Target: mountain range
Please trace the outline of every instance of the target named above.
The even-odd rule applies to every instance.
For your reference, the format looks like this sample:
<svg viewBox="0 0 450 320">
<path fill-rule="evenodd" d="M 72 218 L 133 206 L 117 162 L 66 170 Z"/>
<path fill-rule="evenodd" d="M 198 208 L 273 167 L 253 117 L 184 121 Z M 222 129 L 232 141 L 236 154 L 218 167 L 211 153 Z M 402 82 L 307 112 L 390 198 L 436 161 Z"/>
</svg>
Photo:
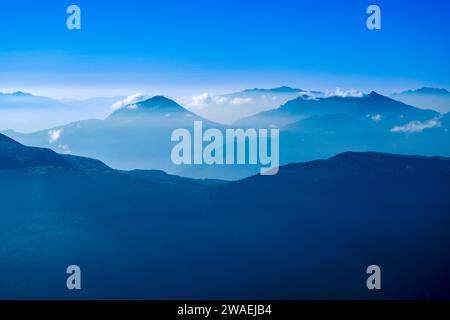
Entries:
<svg viewBox="0 0 450 320">
<path fill-rule="evenodd" d="M 278 108 L 243 119 L 230 126 L 226 126 L 212 122 L 186 109 L 172 100 L 159 96 L 126 106 L 114 112 L 104 120 L 79 121 L 30 134 L 23 134 L 12 131 L 4 131 L 9 137 L 28 145 L 49 148 L 61 153 L 70 153 L 99 159 L 113 167 L 126 170 L 137 169 L 155 169 L 192 178 L 201 178 L 235 180 L 258 173 L 259 167 L 254 165 L 228 166 L 177 166 L 172 163 L 170 156 L 173 144 L 170 140 L 172 131 L 179 128 L 191 130 L 194 121 L 202 121 L 204 129 L 213 128 L 221 130 L 228 128 L 280 128 L 280 154 L 281 164 L 327 158 L 339 153 L 350 151 L 368 152 L 373 151 L 415 155 L 433 155 L 450 156 L 449 142 L 449 114 L 443 115 L 435 111 L 417 108 L 373 92 L 359 97 L 314 97 L 304 94 L 282 105 Z M 269 90 L 295 92 L 301 89 L 283 88 Z M 269 89 L 253 89 L 252 92 L 264 92 Z"/>
<path fill-rule="evenodd" d="M 184 168 L 173 165 L 170 157 L 173 144 L 170 140 L 172 132 L 176 129 L 181 128 L 191 129 L 194 121 L 202 121 L 205 130 L 210 127 L 221 129 L 223 126 L 205 119 L 187 110 L 172 100 L 161 96 L 156 96 L 150 99 L 126 106 L 114 112 L 104 120 L 94 120 L 80 121 L 31 134 L 22 134 L 9 131 L 5 133 L 25 144 L 43 147 L 49 147 L 56 151 L 63 153 L 71 153 L 100 159 L 117 168 L 124 169 L 158 169 L 173 173 L 177 173 Z"/>
<path fill-rule="evenodd" d="M 60 100 L 39 96 L 19 91 L 12 93 L 0 93 L 0 130 L 10 129 L 14 129 L 21 132 L 33 132 L 60 125 L 84 119 L 99 118 L 104 118 L 110 114 L 113 103 L 123 98 L 120 97 L 110 98 L 99 98 L 83 100 L 64 99 Z"/>
<path fill-rule="evenodd" d="M 437 111 L 442 113 L 446 113 L 450 112 L 450 92 L 446 89 L 440 88 L 436 88 L 425 87 L 418 89 L 414 90 L 410 90 L 404 91 L 400 93 L 395 93 L 390 96 L 397 100 L 422 108 L 429 109 L 431 108 Z"/>
<path fill-rule="evenodd" d="M 236 182 L 200 181 L 168 175 L 159 171 L 117 171 L 96 160 L 69 155 L 61 155 L 50 150 L 24 146 L 0 134 L 0 298 L 9 299 L 105 299 L 109 298 L 150 299 L 449 299 L 450 266 L 448 225 L 450 221 L 450 158 L 407 156 L 377 153 L 343 153 L 329 159 L 282 166 L 277 176 L 255 176 Z M 82 270 L 82 290 L 74 293 L 65 289 L 67 265 L 78 264 Z M 382 272 L 382 291 L 369 291 L 366 287 L 366 267 L 373 264 L 380 265 Z"/>
<path fill-rule="evenodd" d="M 296 98 L 300 96 L 306 96 L 308 95 L 315 96 L 323 94 L 319 92 L 309 92 L 301 89 L 284 86 L 281 87 L 266 89 L 259 88 L 249 89 L 234 93 L 228 94 L 210 96 L 209 94 L 204 94 L 200 96 L 196 97 L 195 101 L 187 101 L 186 105 L 200 115 L 206 118 L 219 123 L 230 124 L 240 119 L 254 115 L 259 113 L 277 108 L 288 101 Z"/>
<path fill-rule="evenodd" d="M 440 114 L 431 110 L 424 110 L 413 107 L 381 95 L 375 92 L 371 93 L 362 97 L 342 97 L 336 96 L 312 99 L 308 97 L 299 97 L 288 102 L 275 110 L 260 113 L 252 117 L 242 119 L 234 124 L 238 126 L 248 127 L 257 125 L 264 127 L 281 127 L 314 116 L 343 113 L 356 118 L 363 119 L 369 117 L 376 117 L 389 125 L 401 125 L 409 122 L 415 120 L 421 121 L 430 119 Z"/>
</svg>

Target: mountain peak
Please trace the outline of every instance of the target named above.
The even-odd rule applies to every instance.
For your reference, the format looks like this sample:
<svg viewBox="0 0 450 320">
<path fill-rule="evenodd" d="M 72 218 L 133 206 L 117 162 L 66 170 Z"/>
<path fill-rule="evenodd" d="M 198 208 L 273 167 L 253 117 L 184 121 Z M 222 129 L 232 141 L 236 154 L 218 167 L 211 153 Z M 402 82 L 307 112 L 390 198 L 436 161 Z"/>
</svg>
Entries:
<svg viewBox="0 0 450 320">
<path fill-rule="evenodd" d="M 380 94 L 375 91 L 371 91 L 370 94 L 367 95 L 370 97 L 384 97 L 384 96 Z"/>
<path fill-rule="evenodd" d="M 32 96 L 31 94 L 20 91 L 18 91 L 13 93 L 12 94 L 12 95 L 17 96 Z"/>
<path fill-rule="evenodd" d="M 158 95 L 151 98 L 134 103 L 128 105 L 116 111 L 124 111 L 151 110 L 155 110 L 178 109 L 185 109 L 174 101 L 162 95 Z"/>
<path fill-rule="evenodd" d="M 393 102 L 397 102 L 397 103 L 399 102 L 393 99 L 383 95 L 374 91 L 371 91 L 371 93 L 365 96 L 365 98 L 374 101 Z"/>
<path fill-rule="evenodd" d="M 152 98 L 139 102 L 138 105 L 141 105 L 145 107 L 152 106 L 171 106 L 178 105 L 176 102 L 166 97 L 161 95 L 156 95 L 158 96 L 153 96 Z"/>
<path fill-rule="evenodd" d="M 33 96 L 32 94 L 23 92 L 21 91 L 15 91 L 17 92 L 9 93 L 0 93 L 0 95 L 8 96 L 25 97 L 29 97 Z"/>
<path fill-rule="evenodd" d="M 146 100 L 136 103 L 136 108 L 130 108 L 132 112 L 134 109 L 142 111 L 153 111 L 168 112 L 172 112 L 183 111 L 188 112 L 186 109 L 173 100 L 161 95 L 158 95 Z"/>
<path fill-rule="evenodd" d="M 282 87 L 270 88 L 271 89 L 256 88 L 244 90 L 244 92 L 267 92 L 286 93 L 294 93 L 303 92 L 304 90 L 296 88 L 294 88 L 286 86 L 280 86 Z"/>
<path fill-rule="evenodd" d="M 160 95 L 159 96 L 155 96 L 149 99 L 132 104 L 117 110 L 111 114 L 109 118 L 125 117 L 129 118 L 129 117 L 133 118 L 140 117 L 149 113 L 156 113 L 167 114 L 180 113 L 184 112 L 187 113 L 191 113 L 176 102 L 164 96 Z"/>
</svg>

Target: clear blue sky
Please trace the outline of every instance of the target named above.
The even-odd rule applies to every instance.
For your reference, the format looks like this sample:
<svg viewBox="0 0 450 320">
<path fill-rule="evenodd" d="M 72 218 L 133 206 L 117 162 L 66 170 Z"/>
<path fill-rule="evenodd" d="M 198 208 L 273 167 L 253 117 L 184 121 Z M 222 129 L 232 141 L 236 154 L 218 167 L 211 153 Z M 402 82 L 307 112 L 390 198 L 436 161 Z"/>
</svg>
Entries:
<svg viewBox="0 0 450 320">
<path fill-rule="evenodd" d="M 392 91 L 412 86 L 429 85 L 450 88 L 450 0 L 411 1 L 397 0 L 338 0 L 296 0 L 208 0 L 167 0 L 161 1 L 123 0 L 2 0 L 0 6 L 0 90 L 33 90 L 69 96 L 80 94 L 95 95 L 95 91 L 114 94 L 122 90 L 188 90 L 228 89 L 252 86 L 290 85 L 312 89 L 347 87 Z M 371 31 L 366 28 L 366 7 L 371 4 L 378 4 L 382 10 L 382 31 Z M 66 27 L 66 7 L 71 4 L 78 4 L 82 11 L 82 31 L 69 31 Z"/>
</svg>

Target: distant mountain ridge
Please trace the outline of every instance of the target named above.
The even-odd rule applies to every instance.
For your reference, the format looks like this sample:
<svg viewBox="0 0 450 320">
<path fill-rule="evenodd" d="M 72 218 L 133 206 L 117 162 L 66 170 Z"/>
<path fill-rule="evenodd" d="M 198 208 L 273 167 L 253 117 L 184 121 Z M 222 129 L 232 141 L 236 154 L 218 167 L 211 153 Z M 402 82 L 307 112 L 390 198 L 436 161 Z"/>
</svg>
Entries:
<svg viewBox="0 0 450 320">
<path fill-rule="evenodd" d="M 274 88 L 266 89 L 259 88 L 247 89 L 242 92 L 248 92 L 246 93 L 253 92 L 262 92 L 266 93 L 268 92 L 287 93 L 296 93 L 305 92 L 305 90 L 290 87 L 286 86 L 282 86 Z"/>
<path fill-rule="evenodd" d="M 72 106 L 63 103 L 55 99 L 45 97 L 41 96 L 36 96 L 32 94 L 19 91 L 11 93 L 0 93 L 0 109 L 13 108 L 19 108 L 23 109 L 34 108 L 71 108 Z"/>
<path fill-rule="evenodd" d="M 192 178 L 205 178 L 227 180 L 240 179 L 254 174 L 259 170 L 259 166 L 175 166 L 170 159 L 173 144 L 170 140 L 173 130 L 180 128 L 191 130 L 195 121 L 202 121 L 205 130 L 212 127 L 221 130 L 228 128 L 280 128 L 280 154 L 281 164 L 327 158 L 339 153 L 349 151 L 374 151 L 405 154 L 434 155 L 450 156 L 450 150 L 447 142 L 449 138 L 449 125 L 446 117 L 432 110 L 422 110 L 374 92 L 361 97 L 342 97 L 336 96 L 321 98 L 300 95 L 274 110 L 264 112 L 237 122 L 232 126 L 225 126 L 210 121 L 186 109 L 174 101 L 162 96 L 158 96 L 126 106 L 114 112 L 104 120 L 81 121 L 31 134 L 22 134 L 9 131 L 4 133 L 24 144 L 49 148 L 61 153 L 72 153 L 101 160 L 113 167 L 126 170 L 136 169 L 155 169 Z"/>
<path fill-rule="evenodd" d="M 440 88 L 425 87 L 414 90 L 410 90 L 404 91 L 400 93 L 395 93 L 390 96 L 395 99 L 415 106 L 420 108 L 429 109 L 433 109 L 441 113 L 445 113 L 450 112 L 450 92 L 444 88 Z"/>
<path fill-rule="evenodd" d="M 248 89 L 234 93 L 211 96 L 205 96 L 203 102 L 199 105 L 191 104 L 192 110 L 196 110 L 200 115 L 217 122 L 225 124 L 230 124 L 242 118 L 250 116 L 268 110 L 274 109 L 290 100 L 295 98 L 300 95 L 311 94 L 301 89 L 284 86 L 273 88 L 258 88 Z"/>
<path fill-rule="evenodd" d="M 375 92 L 371 93 L 362 97 L 345 97 L 333 96 L 324 98 L 310 99 L 306 99 L 302 97 L 297 98 L 288 102 L 277 109 L 258 114 L 252 117 L 240 120 L 235 123 L 236 126 L 254 126 L 256 125 L 264 127 L 270 126 L 281 127 L 294 122 L 305 119 L 311 116 L 328 114 L 345 113 L 352 116 L 363 118 L 369 116 L 379 115 L 385 119 L 389 119 L 391 123 L 403 123 L 414 120 L 422 120 L 429 119 L 438 115 L 436 111 L 418 109 L 379 94 Z"/>
<path fill-rule="evenodd" d="M 12 129 L 23 132 L 33 132 L 67 123 L 78 121 L 82 119 L 103 118 L 107 116 L 111 111 L 111 106 L 117 99 L 105 98 L 100 98 L 84 100 L 62 99 L 58 99 L 34 95 L 20 91 L 12 93 L 0 93 L 0 131 L 5 130 Z"/>
<path fill-rule="evenodd" d="M 177 174 L 181 168 L 172 163 L 170 156 L 173 145 L 171 141 L 171 133 L 178 128 L 192 129 L 194 121 L 202 121 L 205 130 L 210 127 L 221 129 L 222 125 L 212 122 L 193 113 L 184 108 L 174 101 L 162 96 L 155 97 L 133 104 L 126 106 L 115 111 L 104 120 L 96 120 L 80 121 L 30 134 L 22 134 L 10 131 L 4 133 L 21 142 L 28 145 L 50 148 L 61 153 L 70 153 L 102 160 L 110 166 L 120 169 L 158 169 Z"/>
<path fill-rule="evenodd" d="M 4 93 L 0 92 L 0 96 L 23 96 L 21 97 L 26 96 L 33 96 L 32 94 L 20 91 L 15 91 L 17 92 L 8 93 Z"/>
<path fill-rule="evenodd" d="M 422 94 L 441 95 L 445 95 L 450 96 L 450 91 L 444 88 L 439 88 L 423 87 L 423 88 L 412 90 L 403 91 L 402 94 Z"/>
</svg>

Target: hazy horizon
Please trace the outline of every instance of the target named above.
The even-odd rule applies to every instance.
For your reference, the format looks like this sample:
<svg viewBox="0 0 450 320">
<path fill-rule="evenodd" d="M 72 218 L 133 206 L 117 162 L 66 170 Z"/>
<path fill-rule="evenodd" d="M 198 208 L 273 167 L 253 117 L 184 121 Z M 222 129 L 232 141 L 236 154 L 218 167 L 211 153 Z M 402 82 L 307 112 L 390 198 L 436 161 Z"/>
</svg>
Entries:
<svg viewBox="0 0 450 320">
<path fill-rule="evenodd" d="M 352 0 L 335 2 L 327 0 L 305 3 L 289 0 L 259 2 L 254 0 L 239 4 L 220 2 L 211 7 L 202 1 L 185 2 L 178 0 L 146 3 L 136 0 L 129 0 L 124 8 L 119 1 L 113 2 L 78 0 L 81 11 L 81 30 L 68 30 L 65 25 L 67 2 L 42 1 L 37 7 L 32 0 L 20 0 L 3 2 L 0 13 L 2 45 L 0 49 L 0 91 L 24 91 L 48 97 L 78 99 L 127 95 L 139 92 L 149 94 L 159 92 L 174 97 L 190 96 L 206 92 L 218 95 L 255 87 L 275 87 L 284 85 L 309 90 L 332 91 L 336 88 L 375 91 L 386 94 L 425 86 L 450 88 L 450 63 L 446 56 L 450 49 L 447 36 L 450 31 L 446 16 L 450 4 L 435 0 L 428 1 L 427 5 L 415 2 L 405 5 L 404 1 L 377 1 L 382 10 L 383 29 L 373 32 L 366 28 L 367 4 Z"/>
</svg>

